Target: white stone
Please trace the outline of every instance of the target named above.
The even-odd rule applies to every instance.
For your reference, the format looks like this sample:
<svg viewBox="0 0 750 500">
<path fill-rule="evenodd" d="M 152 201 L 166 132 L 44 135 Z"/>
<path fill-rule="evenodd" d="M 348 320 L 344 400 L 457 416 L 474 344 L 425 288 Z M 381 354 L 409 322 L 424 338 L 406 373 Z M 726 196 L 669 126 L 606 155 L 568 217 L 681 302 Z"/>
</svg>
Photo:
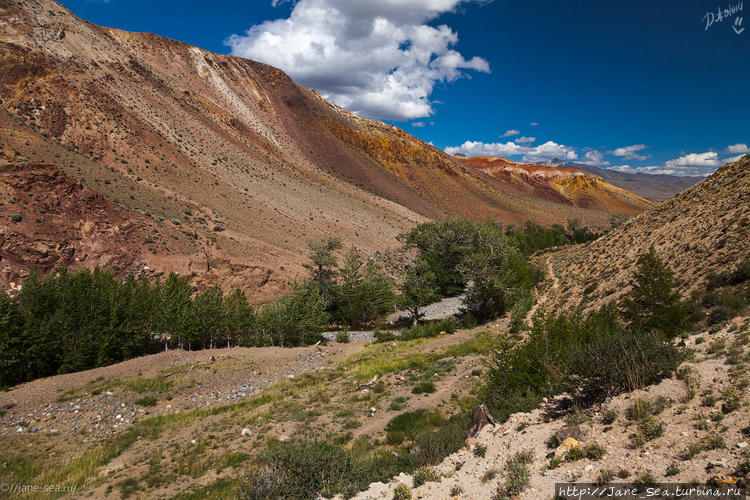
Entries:
<svg viewBox="0 0 750 500">
<path fill-rule="evenodd" d="M 247 428 L 243 428 L 241 432 L 242 437 L 243 436 L 247 436 L 251 435 L 251 430 Z"/>
</svg>

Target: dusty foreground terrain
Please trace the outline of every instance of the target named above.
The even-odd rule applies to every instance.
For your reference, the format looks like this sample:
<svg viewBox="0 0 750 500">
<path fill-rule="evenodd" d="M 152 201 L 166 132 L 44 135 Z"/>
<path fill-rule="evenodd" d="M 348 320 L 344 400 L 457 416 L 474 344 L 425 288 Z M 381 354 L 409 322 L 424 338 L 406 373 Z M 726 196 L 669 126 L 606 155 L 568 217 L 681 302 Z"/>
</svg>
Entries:
<svg viewBox="0 0 750 500">
<path fill-rule="evenodd" d="M 75 493 L 61 496 L 71 498 L 230 498 L 246 472 L 262 464 L 256 459 L 271 443 L 324 440 L 342 445 L 356 453 L 390 452 L 397 449 L 386 436 L 387 425 L 398 415 L 422 410 L 445 417 L 467 411 L 478 404 L 485 363 L 508 328 L 507 319 L 489 325 L 431 339 L 373 344 L 363 341 L 298 348 L 233 348 L 196 352 L 170 351 L 103 368 L 35 381 L 1 394 L 2 424 L 0 482 L 77 485 Z M 641 482 L 670 480 L 692 482 L 747 480 L 750 438 L 748 396 L 750 357 L 750 318 L 738 316 L 720 328 L 694 334 L 684 341 L 695 354 L 670 378 L 643 390 L 614 397 L 586 411 L 551 420 L 545 408 L 514 415 L 502 425 L 485 427 L 473 442 L 432 468 L 425 483 L 415 484 L 412 475 L 402 474 L 389 481 L 374 483 L 355 497 L 362 499 L 391 499 L 400 483 L 413 489 L 413 498 L 490 498 L 513 477 L 506 468 L 507 460 L 519 452 L 527 453 L 528 486 L 520 498 L 551 498 L 555 482 L 590 481 Z M 561 442 L 571 436 L 584 452 L 576 459 Z M 419 393 L 413 388 L 430 381 L 434 392 Z M 645 427 L 644 417 L 654 425 Z"/>
<path fill-rule="evenodd" d="M 257 466 L 254 458 L 271 443 L 280 441 L 325 440 L 366 452 L 392 449 L 385 441 L 385 427 L 392 418 L 407 411 L 422 410 L 446 417 L 466 411 L 478 403 L 475 393 L 481 381 L 483 357 L 493 350 L 500 332 L 506 329 L 507 321 L 501 320 L 493 324 L 432 339 L 374 344 L 363 341 L 296 348 L 231 348 L 195 352 L 169 351 L 98 369 L 34 381 L 0 394 L 0 483 L 79 485 L 69 498 L 166 498 L 194 494 L 199 498 L 225 497 L 247 470 Z M 419 394 L 412 389 L 427 381 L 435 387 Z"/>
<path fill-rule="evenodd" d="M 750 408 L 748 404 L 748 365 L 750 361 L 750 318 L 737 317 L 718 331 L 696 334 L 687 339 L 686 346 L 696 351 L 694 357 L 679 368 L 674 376 L 645 389 L 611 398 L 592 410 L 549 421 L 543 409 L 513 415 L 507 422 L 497 426 L 487 425 L 470 446 L 448 457 L 434 468 L 436 479 L 413 489 L 414 498 L 453 498 L 490 499 L 496 494 L 499 485 L 508 482 L 510 474 L 506 467 L 507 460 L 520 452 L 529 454 L 529 485 L 519 497 L 526 499 L 554 499 L 554 484 L 567 482 L 644 483 L 651 481 L 692 483 L 747 481 L 750 473 Z M 393 498 L 395 488 L 401 484 L 412 487 L 414 477 L 402 473 L 388 484 L 376 483 L 355 497 L 359 499 Z M 560 443 L 573 436 L 587 455 L 575 460 Z M 644 408 L 640 413 L 652 418 L 656 429 L 661 424 L 662 431 L 655 431 L 640 424 L 633 408 Z M 486 447 L 486 454 L 480 457 L 476 449 Z M 599 454 L 589 450 L 597 450 L 596 444 L 603 446 Z"/>
<path fill-rule="evenodd" d="M 206 407 L 241 399 L 275 383 L 340 361 L 363 347 L 362 341 L 352 343 L 296 348 L 269 347 L 265 348 L 248 348 L 240 347 L 195 351 L 172 350 L 100 368 L 41 379 L 20 385 L 7 392 L 0 392 L 0 408 L 5 408 L 0 434 L 24 432 L 50 434 L 82 433 L 95 437 L 113 435 L 148 415 L 159 415 Z M 157 399 L 155 406 L 145 406 L 137 403 L 147 392 Z"/>
</svg>

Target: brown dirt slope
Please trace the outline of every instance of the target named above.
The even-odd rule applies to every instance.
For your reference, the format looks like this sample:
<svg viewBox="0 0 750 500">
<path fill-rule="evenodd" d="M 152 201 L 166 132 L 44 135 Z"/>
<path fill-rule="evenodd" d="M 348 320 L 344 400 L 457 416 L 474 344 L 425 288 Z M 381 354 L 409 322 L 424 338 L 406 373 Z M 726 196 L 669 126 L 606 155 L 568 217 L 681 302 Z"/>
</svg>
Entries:
<svg viewBox="0 0 750 500">
<path fill-rule="evenodd" d="M 549 289 L 544 299 L 547 304 L 556 304 L 566 307 L 583 304 L 594 306 L 601 302 L 615 299 L 627 291 L 637 257 L 653 245 L 657 253 L 674 271 L 678 287 L 683 294 L 688 294 L 703 285 L 709 273 L 733 270 L 739 262 L 750 257 L 750 154 L 736 162 L 723 166 L 714 174 L 702 182 L 660 204 L 656 208 L 631 219 L 627 223 L 590 244 L 572 247 L 547 256 L 560 285 Z"/>
<path fill-rule="evenodd" d="M 554 202 L 585 208 L 595 209 L 618 214 L 632 215 L 640 213 L 653 206 L 652 202 L 618 187 L 613 186 L 598 176 L 573 168 L 558 168 L 542 165 L 518 163 L 501 157 L 480 156 L 459 159 L 464 163 L 491 177 L 491 181 L 498 189 L 525 194 Z"/>
<path fill-rule="evenodd" d="M 96 26 L 81 20 L 52 0 L 0 1 L 0 158 L 55 164 L 71 177 L 100 192 L 107 199 L 133 211 L 179 222 L 185 230 L 198 232 L 199 248 L 192 253 L 161 244 L 152 266 L 174 265 L 187 273 L 210 267 L 220 281 L 260 289 L 267 297 L 281 290 L 281 283 L 299 273 L 307 239 L 335 234 L 369 252 L 396 247 L 396 234 L 425 219 L 454 215 L 522 222 L 531 217 L 544 224 L 577 217 L 592 225 L 605 225 L 608 214 L 600 209 L 585 209 L 499 188 L 491 180 L 393 126 L 356 116 L 323 100 L 315 91 L 296 84 L 280 70 L 245 59 L 216 54 L 151 34 L 133 33 Z"/>
</svg>

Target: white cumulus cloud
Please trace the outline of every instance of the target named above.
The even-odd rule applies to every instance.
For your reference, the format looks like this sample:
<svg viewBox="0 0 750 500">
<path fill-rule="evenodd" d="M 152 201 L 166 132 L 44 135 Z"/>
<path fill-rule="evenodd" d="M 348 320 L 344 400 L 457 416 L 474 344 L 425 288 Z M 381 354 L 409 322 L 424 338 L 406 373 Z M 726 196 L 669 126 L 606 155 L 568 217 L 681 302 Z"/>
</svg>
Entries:
<svg viewBox="0 0 750 500">
<path fill-rule="evenodd" d="M 621 157 L 625 159 L 646 160 L 648 156 L 638 154 L 638 151 L 641 151 L 647 147 L 646 145 L 642 144 L 638 144 L 629 146 L 619 147 L 610 152 L 609 153 L 615 156 Z"/>
<path fill-rule="evenodd" d="M 535 137 L 522 136 L 522 137 L 517 138 L 513 141 L 519 144 L 527 143 L 531 143 L 535 141 Z"/>
<path fill-rule="evenodd" d="M 589 150 L 584 155 L 584 159 L 586 163 L 597 166 L 606 166 L 611 163 L 608 161 L 603 161 L 604 153 L 597 150 Z"/>
<path fill-rule="evenodd" d="M 519 135 L 520 133 L 520 131 L 515 129 L 509 129 L 503 134 L 499 136 L 502 138 L 510 137 L 512 136 Z"/>
<path fill-rule="evenodd" d="M 522 156 L 523 161 L 533 163 L 539 163 L 548 161 L 558 157 L 567 160 L 576 160 L 578 156 L 573 147 L 568 146 L 549 141 L 537 146 L 523 146 L 511 141 L 504 143 L 487 143 L 476 141 L 466 141 L 461 146 L 448 147 L 444 150 L 449 154 L 462 154 L 468 156 Z"/>
<path fill-rule="evenodd" d="M 316 88 L 326 98 L 352 111 L 366 116 L 397 120 L 406 120 L 430 116 L 434 112 L 430 96 L 436 83 L 455 81 L 469 71 L 490 72 L 489 62 L 480 57 L 466 58 L 452 47 L 458 42 L 458 34 L 446 25 L 432 26 L 426 23 L 443 13 L 452 11 L 460 4 L 475 0 L 298 0 L 288 18 L 267 21 L 252 27 L 242 35 L 232 35 L 226 42 L 234 55 L 250 58 L 280 68 L 302 84 Z"/>
<path fill-rule="evenodd" d="M 750 153 L 750 149 L 747 144 L 741 143 L 740 143 L 728 146 L 726 152 L 732 154 L 742 153 L 742 154 L 746 153 Z"/>
<path fill-rule="evenodd" d="M 720 164 L 718 157 L 718 153 L 714 152 L 706 152 L 702 153 L 694 153 L 685 155 L 668 161 L 664 164 L 668 167 L 718 167 Z"/>
</svg>

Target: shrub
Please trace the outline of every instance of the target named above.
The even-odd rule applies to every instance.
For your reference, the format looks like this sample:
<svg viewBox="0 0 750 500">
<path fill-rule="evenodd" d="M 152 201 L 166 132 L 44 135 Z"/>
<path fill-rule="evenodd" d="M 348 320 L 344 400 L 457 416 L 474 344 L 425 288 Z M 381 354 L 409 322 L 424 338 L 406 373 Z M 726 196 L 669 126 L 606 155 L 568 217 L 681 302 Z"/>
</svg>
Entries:
<svg viewBox="0 0 750 500">
<path fill-rule="evenodd" d="M 596 442 L 586 444 L 585 451 L 586 457 L 591 460 L 600 460 L 604 455 L 607 449 L 602 445 Z"/>
<path fill-rule="evenodd" d="M 403 484 L 398 484 L 394 490 L 393 500 L 409 500 L 412 498 L 412 494 L 411 490 L 407 485 Z"/>
<path fill-rule="evenodd" d="M 391 419 L 386 426 L 386 431 L 397 431 L 402 432 L 408 436 L 415 436 L 420 431 L 430 426 L 429 421 L 429 413 L 423 409 L 418 409 L 418 410 L 403 413 Z"/>
<path fill-rule="evenodd" d="M 713 435 L 708 441 L 706 445 L 706 449 L 709 450 L 721 449 L 726 448 L 724 437 L 720 435 Z"/>
<path fill-rule="evenodd" d="M 680 467 L 675 464 L 670 464 L 667 468 L 665 474 L 665 476 L 669 477 L 674 476 L 680 473 Z"/>
<path fill-rule="evenodd" d="M 464 415 L 455 415 L 442 425 L 435 430 L 427 429 L 418 434 L 415 440 L 415 449 L 418 450 L 419 462 L 424 465 L 434 465 L 440 462 L 448 455 L 457 451 L 464 446 L 464 430 L 468 424 L 468 417 Z"/>
<path fill-rule="evenodd" d="M 615 422 L 617 418 L 617 411 L 613 409 L 607 409 L 607 410 L 603 412 L 601 419 L 602 424 L 607 425 L 609 425 Z"/>
<path fill-rule="evenodd" d="M 682 459 L 686 461 L 691 459 L 700 453 L 705 448 L 699 443 L 690 443 L 682 454 Z"/>
<path fill-rule="evenodd" d="M 529 485 L 530 479 L 530 473 L 527 466 L 533 459 L 533 453 L 529 451 L 518 452 L 506 461 L 506 471 L 504 484 L 500 485 L 494 498 L 509 498 L 520 494 Z"/>
<path fill-rule="evenodd" d="M 741 397 L 739 393 L 735 389 L 730 387 L 731 388 L 726 389 L 722 394 L 724 401 L 722 408 L 722 413 L 729 413 L 736 410 L 740 408 L 741 404 Z"/>
<path fill-rule="evenodd" d="M 596 482 L 597 485 L 602 486 L 611 483 L 614 478 L 616 474 L 614 470 L 608 469 L 603 469 L 599 471 L 599 473 Z"/>
<path fill-rule="evenodd" d="M 280 472 L 271 466 L 258 469 L 254 469 L 249 472 L 241 479 L 237 497 L 241 500 L 257 500 L 276 499 L 280 498 L 283 492 L 283 481 Z"/>
<path fill-rule="evenodd" d="M 639 428 L 643 434 L 648 440 L 652 440 L 657 438 L 663 435 L 665 431 L 665 427 L 663 423 L 652 417 L 649 416 L 642 419 L 639 423 Z"/>
<path fill-rule="evenodd" d="M 656 480 L 653 475 L 649 472 L 642 472 L 637 476 L 637 480 L 635 482 L 636 485 L 644 487 L 653 487 L 657 484 Z"/>
<path fill-rule="evenodd" d="M 427 381 L 426 382 L 422 382 L 412 388 L 412 394 L 432 393 L 436 392 L 436 388 L 433 382 Z"/>
<path fill-rule="evenodd" d="M 653 414 L 653 409 L 651 401 L 647 399 L 643 398 L 635 398 L 632 404 L 627 410 L 627 418 L 630 420 L 640 420 L 644 418 Z"/>
<path fill-rule="evenodd" d="M 439 336 L 442 331 L 446 332 L 446 334 L 451 334 L 455 333 L 456 327 L 456 321 L 452 318 L 447 318 L 437 322 L 414 325 L 403 330 L 399 340 L 412 340 L 420 338 L 430 338 Z"/>
<path fill-rule="evenodd" d="M 591 421 L 591 417 L 585 412 L 580 410 L 581 409 L 577 409 L 572 412 L 567 414 L 564 419 L 566 426 L 575 426 L 587 423 Z"/>
<path fill-rule="evenodd" d="M 702 406 L 707 407 L 713 407 L 716 403 L 718 401 L 717 397 L 711 394 L 704 396 L 701 402 Z"/>
<path fill-rule="evenodd" d="M 564 391 L 582 387 L 581 402 L 585 403 L 655 383 L 671 373 L 682 358 L 682 352 L 658 334 L 628 327 L 621 322 L 614 304 L 584 316 L 578 312 L 568 315 L 539 315 L 534 319 L 528 341 L 518 346 L 506 340 L 501 343 L 489 369 L 486 388 L 493 413 L 501 420 L 505 420 L 510 414 L 521 411 L 529 411 L 537 406 L 543 397 L 549 397 Z"/>
<path fill-rule="evenodd" d="M 490 469 L 489 469 L 482 475 L 481 480 L 482 483 L 486 483 L 492 480 L 496 477 L 498 473 L 497 469 L 493 468 L 492 468 Z"/>
<path fill-rule="evenodd" d="M 406 437 L 405 433 L 400 431 L 389 431 L 386 435 L 386 443 L 390 445 L 395 446 L 402 444 Z"/>
<path fill-rule="evenodd" d="M 155 406 L 157 402 L 156 398 L 149 396 L 138 399 L 135 403 L 136 405 L 145 406 Z"/>
<path fill-rule="evenodd" d="M 350 341 L 350 337 L 348 329 L 345 328 L 336 332 L 336 341 L 340 343 L 349 343 Z"/>
<path fill-rule="evenodd" d="M 440 477 L 436 471 L 430 467 L 421 467 L 415 471 L 413 475 L 413 487 L 417 488 L 427 482 L 439 481 Z"/>
<path fill-rule="evenodd" d="M 376 344 L 379 343 L 393 341 L 399 339 L 391 331 L 385 330 L 375 329 L 374 334 Z"/>
<path fill-rule="evenodd" d="M 474 455 L 478 457 L 484 458 L 487 450 L 487 446 L 482 444 L 476 444 L 472 450 Z"/>
<path fill-rule="evenodd" d="M 565 457 L 566 461 L 575 461 L 584 459 L 587 456 L 585 448 L 581 446 L 577 446 L 579 447 L 574 447 L 569 450 Z"/>
<path fill-rule="evenodd" d="M 300 442 L 302 443 L 285 443 L 274 445 L 263 453 L 263 459 L 271 467 L 281 472 L 279 483 L 285 497 L 302 498 L 313 498 L 319 495 L 330 496 L 342 491 L 350 489 L 357 482 L 357 478 L 361 471 L 361 466 L 354 459 L 349 452 L 338 447 L 319 442 L 313 443 Z"/>
<path fill-rule="evenodd" d="M 390 410 L 397 411 L 403 409 L 405 405 L 406 399 L 403 397 L 396 397 L 391 403 L 389 407 Z"/>
</svg>

